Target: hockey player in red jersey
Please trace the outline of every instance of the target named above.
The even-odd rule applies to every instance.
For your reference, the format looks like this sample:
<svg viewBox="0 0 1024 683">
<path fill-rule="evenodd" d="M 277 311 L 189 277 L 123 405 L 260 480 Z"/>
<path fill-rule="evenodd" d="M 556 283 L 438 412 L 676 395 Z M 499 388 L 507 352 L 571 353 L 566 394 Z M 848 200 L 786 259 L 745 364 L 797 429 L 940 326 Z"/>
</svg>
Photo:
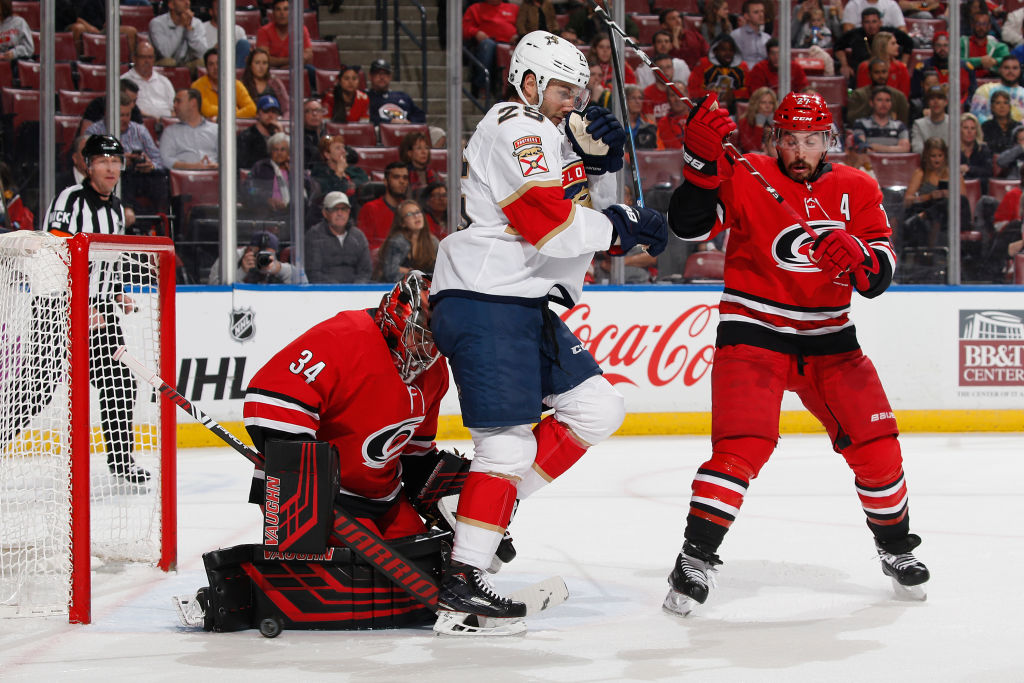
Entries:
<svg viewBox="0 0 1024 683">
<path fill-rule="evenodd" d="M 518 499 L 526 497 L 566 471 L 592 446 L 609 437 L 624 420 L 623 398 L 602 375 L 595 360 L 559 317 L 548 309 L 549 298 L 571 307 L 581 294 L 583 280 L 594 253 L 618 245 L 625 251 L 638 244 L 646 245 L 653 256 L 665 248 L 668 227 L 662 214 L 652 210 L 612 204 L 603 189 L 614 185 L 613 173 L 621 169 L 625 129 L 607 110 L 593 107 L 580 116 L 590 72 L 584 55 L 572 44 L 543 30 L 524 35 L 512 54 L 508 79 L 517 96 L 490 109 L 465 148 L 466 171 L 462 186 L 469 225 L 442 240 L 434 273 L 432 328 L 438 347 L 451 363 L 460 398 L 463 421 L 474 440 L 474 458 L 459 500 L 451 565 L 442 582 L 436 631 L 449 634 L 522 632 L 525 605 L 496 594 L 486 575 Z M 543 404 L 554 412 L 541 419 Z M 482 618 L 497 620 L 492 628 Z"/>
<path fill-rule="evenodd" d="M 430 281 L 420 271 L 411 271 L 384 297 L 376 310 L 345 310 L 309 329 L 272 357 L 250 380 L 244 401 L 244 423 L 255 445 L 262 453 L 267 440 L 327 441 L 337 448 L 340 459 L 340 489 L 336 499 L 346 510 L 384 538 L 394 538 L 426 532 L 426 528 L 403 491 L 402 480 L 413 472 L 427 474 L 436 462 L 434 441 L 439 405 L 448 388 L 448 368 L 439 356 L 430 333 L 427 297 Z"/>
<path fill-rule="evenodd" d="M 684 144 L 684 181 L 674 192 L 668 213 L 671 230 L 682 239 L 700 241 L 730 229 L 712 380 L 712 456 L 695 475 L 684 543 L 671 573 L 664 609 L 684 615 L 708 597 L 710 572 L 721 563 L 717 551 L 738 512 L 748 488 L 777 445 L 782 394 L 794 390 L 808 410 L 825 426 L 835 451 L 843 456 L 854 474 L 855 486 L 884 571 L 899 589 L 921 596 L 930 572 L 912 553 L 921 540 L 909 531 L 909 510 L 896 422 L 872 362 L 861 351 L 849 313 L 853 292 L 869 298 L 880 295 L 891 282 L 896 261 L 878 182 L 858 169 L 825 161 L 833 118 L 821 96 L 789 93 L 774 113 L 774 134 L 779 158 L 749 154 L 748 160 L 814 230 L 816 238 L 788 216 L 748 171 L 731 165 L 721 145 L 735 126 L 713 96 L 703 99 L 689 117 Z"/>
</svg>

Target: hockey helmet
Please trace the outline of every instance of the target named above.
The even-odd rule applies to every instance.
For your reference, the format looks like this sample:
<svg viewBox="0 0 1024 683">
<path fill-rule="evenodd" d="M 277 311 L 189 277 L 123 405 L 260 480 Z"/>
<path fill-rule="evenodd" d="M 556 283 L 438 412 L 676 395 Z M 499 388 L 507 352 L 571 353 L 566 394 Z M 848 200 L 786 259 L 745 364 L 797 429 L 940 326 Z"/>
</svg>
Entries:
<svg viewBox="0 0 1024 683">
<path fill-rule="evenodd" d="M 94 134 L 89 137 L 82 149 L 82 155 L 88 166 L 92 157 L 99 156 L 107 156 L 123 158 L 125 153 L 122 145 L 117 138 L 110 135 L 102 134 Z"/>
<path fill-rule="evenodd" d="M 542 103 L 544 90 L 552 79 L 556 79 L 579 88 L 580 94 L 586 93 L 586 85 L 590 77 L 589 68 L 586 58 L 580 50 L 570 42 L 546 31 L 538 30 L 529 33 L 519 40 L 510 59 L 508 80 L 523 101 L 527 102 L 521 88 L 522 82 L 527 72 L 532 72 L 536 77 L 539 97 L 536 107 Z M 582 109 L 583 103 L 576 109 Z"/>
<path fill-rule="evenodd" d="M 406 275 L 383 297 L 375 314 L 375 320 L 387 343 L 394 363 L 403 381 L 408 383 L 431 366 L 439 356 L 429 326 L 429 306 L 427 298 L 431 281 L 422 271 L 413 270 Z"/>
<path fill-rule="evenodd" d="M 801 132 L 832 132 L 833 116 L 822 96 L 815 93 L 790 93 L 785 96 L 777 108 L 774 115 L 774 125 L 777 130 L 783 130 Z"/>
</svg>

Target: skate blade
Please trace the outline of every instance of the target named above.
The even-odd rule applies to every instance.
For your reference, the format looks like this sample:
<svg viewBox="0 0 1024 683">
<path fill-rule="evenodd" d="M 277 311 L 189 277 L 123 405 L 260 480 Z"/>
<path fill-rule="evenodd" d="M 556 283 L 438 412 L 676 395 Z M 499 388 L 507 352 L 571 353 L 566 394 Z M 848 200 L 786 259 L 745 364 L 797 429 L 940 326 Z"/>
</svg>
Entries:
<svg viewBox="0 0 1024 683">
<path fill-rule="evenodd" d="M 205 614 L 195 595 L 184 595 L 172 597 L 179 619 L 184 627 L 197 627 L 202 628 L 204 625 Z"/>
<path fill-rule="evenodd" d="M 527 629 L 524 618 L 488 618 L 461 612 L 451 612 L 440 610 L 437 613 L 438 617 L 433 627 L 435 634 L 447 636 L 507 636 L 523 634 Z"/>
<path fill-rule="evenodd" d="M 891 579 L 894 592 L 896 599 L 908 601 L 927 601 L 927 593 L 924 584 L 913 586 L 905 586 L 900 583 L 895 578 Z"/>
<path fill-rule="evenodd" d="M 662 608 L 665 612 L 678 616 L 685 617 L 689 615 L 696 603 L 692 598 L 674 589 L 670 589 L 663 603 Z"/>
</svg>

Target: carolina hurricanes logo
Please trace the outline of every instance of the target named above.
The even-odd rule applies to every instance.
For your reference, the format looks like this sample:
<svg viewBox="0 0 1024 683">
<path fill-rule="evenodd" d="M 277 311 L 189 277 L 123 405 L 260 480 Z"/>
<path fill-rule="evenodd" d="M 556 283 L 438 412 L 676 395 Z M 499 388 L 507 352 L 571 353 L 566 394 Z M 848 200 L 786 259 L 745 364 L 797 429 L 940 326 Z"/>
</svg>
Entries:
<svg viewBox="0 0 1024 683">
<path fill-rule="evenodd" d="M 386 466 L 393 458 L 397 457 L 414 434 L 416 429 L 423 420 L 424 416 L 418 416 L 383 428 L 372 434 L 364 441 L 362 451 L 364 462 L 369 468 L 380 469 Z"/>
<path fill-rule="evenodd" d="M 820 272 L 818 266 L 811 260 L 809 255 L 814 239 L 798 224 L 794 224 L 780 230 L 772 245 L 772 253 L 777 266 L 785 270 L 800 272 Z M 839 221 L 823 220 L 813 220 L 807 222 L 812 228 L 821 229 L 845 229 L 845 224 Z"/>
</svg>

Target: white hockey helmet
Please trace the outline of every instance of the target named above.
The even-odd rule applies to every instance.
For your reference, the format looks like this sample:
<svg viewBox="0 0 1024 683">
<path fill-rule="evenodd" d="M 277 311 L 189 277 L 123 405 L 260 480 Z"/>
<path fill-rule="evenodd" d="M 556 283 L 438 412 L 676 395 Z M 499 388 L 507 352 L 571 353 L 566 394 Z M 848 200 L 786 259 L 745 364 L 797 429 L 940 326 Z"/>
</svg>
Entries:
<svg viewBox="0 0 1024 683">
<path fill-rule="evenodd" d="M 508 80 L 523 101 L 528 102 L 521 89 L 523 79 L 528 71 L 534 73 L 537 80 L 539 97 L 536 107 L 542 103 L 544 90 L 553 78 L 579 88 L 581 94 L 587 94 L 586 86 L 590 76 L 588 63 L 582 52 L 571 43 L 547 31 L 538 30 L 529 33 L 520 39 L 511 57 Z"/>
</svg>

